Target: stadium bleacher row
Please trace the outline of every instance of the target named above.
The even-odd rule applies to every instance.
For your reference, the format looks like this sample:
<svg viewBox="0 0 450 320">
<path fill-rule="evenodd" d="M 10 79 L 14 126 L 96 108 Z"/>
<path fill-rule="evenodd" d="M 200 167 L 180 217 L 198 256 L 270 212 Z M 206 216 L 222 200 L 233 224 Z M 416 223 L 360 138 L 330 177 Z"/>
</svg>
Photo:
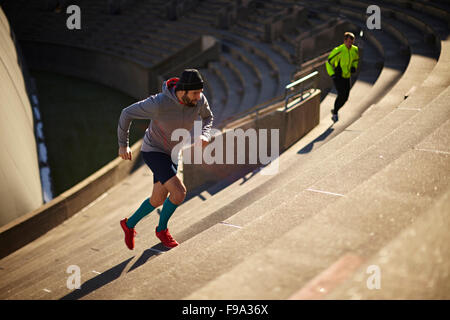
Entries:
<svg viewBox="0 0 450 320">
<path fill-rule="evenodd" d="M 251 1 L 247 3 L 245 19 L 237 19 L 237 12 L 241 12 L 239 2 L 197 1 L 198 7 L 182 15 L 175 21 L 168 19 L 164 9 L 168 4 L 163 1 L 156 2 L 136 1 L 129 5 L 118 15 L 110 15 L 107 10 L 107 1 L 78 1 L 73 2 L 81 7 L 82 29 L 74 32 L 64 27 L 67 16 L 63 7 L 50 11 L 42 9 L 42 3 L 22 1 L 6 2 L 4 10 L 9 11 L 18 37 L 23 41 L 38 41 L 56 43 L 102 51 L 150 66 L 158 63 L 197 39 L 200 34 L 212 35 L 221 41 L 223 53 L 219 61 L 215 61 L 200 70 L 207 80 L 206 94 L 210 99 L 215 112 L 215 124 L 218 125 L 236 113 L 267 101 L 283 93 L 285 85 L 290 82 L 295 71 L 296 51 L 292 41 L 285 41 L 283 37 L 294 39 L 321 23 L 328 24 L 317 17 L 307 17 L 303 14 L 302 19 L 270 43 L 265 42 L 265 26 L 272 26 L 271 19 L 279 13 L 294 7 L 295 3 L 288 1 Z M 220 15 L 226 7 L 232 7 L 233 22 L 226 28 L 220 28 Z M 336 42 L 327 44 L 329 50 Z"/>
<path fill-rule="evenodd" d="M 139 223 L 136 249 L 132 252 L 126 250 L 118 221 L 133 211 L 149 194 L 152 184 L 151 173 L 142 166 L 82 211 L 38 239 L 0 260 L 1 273 L 9 275 L 0 279 L 0 299 L 335 299 L 448 299 L 450 254 L 448 229 L 450 225 L 450 108 L 450 47 L 449 28 L 450 4 L 446 0 L 421 1 L 405 0 L 385 1 L 346 0 L 330 1 L 295 1 L 309 12 L 305 27 L 272 43 L 260 42 L 264 30 L 255 17 L 270 18 L 276 11 L 295 2 L 285 1 L 257 2 L 253 18 L 227 29 L 210 27 L 217 22 L 214 9 L 223 1 L 201 1 L 200 10 L 173 21 L 154 18 L 159 28 L 184 36 L 206 31 L 222 41 L 223 51 L 220 61 L 213 62 L 201 70 L 208 82 L 207 94 L 211 95 L 212 105 L 223 105 L 217 116 L 222 122 L 237 113 L 280 94 L 291 79 L 299 77 L 302 71 L 289 56 L 295 55 L 294 39 L 304 30 L 318 26 L 337 16 L 363 32 L 363 38 L 357 38 L 363 48 L 364 58 L 348 102 L 343 108 L 340 121 L 332 126 L 329 112 L 335 96 L 333 89 L 321 103 L 321 124 L 279 157 L 280 171 L 276 176 L 263 175 L 257 170 L 236 181 L 220 183 L 183 203 L 170 220 L 169 229 L 181 246 L 166 250 L 152 234 L 159 217 L 155 212 Z M 382 10 L 382 28 L 377 30 L 366 29 L 366 9 L 369 4 L 378 4 Z M 367 290 L 367 268 L 375 264 L 382 269 L 382 290 Z M 68 265 L 78 265 L 82 271 L 82 285 L 80 290 L 69 290 L 66 285 Z M 330 274 L 337 268 L 348 275 L 338 280 Z"/>
</svg>

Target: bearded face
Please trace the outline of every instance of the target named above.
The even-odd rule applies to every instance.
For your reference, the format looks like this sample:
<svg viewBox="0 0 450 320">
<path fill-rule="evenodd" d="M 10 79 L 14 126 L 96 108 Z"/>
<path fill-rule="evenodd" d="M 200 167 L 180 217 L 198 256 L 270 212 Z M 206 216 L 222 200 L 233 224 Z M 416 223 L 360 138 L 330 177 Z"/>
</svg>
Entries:
<svg viewBox="0 0 450 320">
<path fill-rule="evenodd" d="M 195 100 L 195 102 L 189 98 L 189 97 L 186 93 L 182 96 L 182 100 L 185 105 L 189 107 L 195 107 L 197 103 Z"/>
<path fill-rule="evenodd" d="M 195 107 L 197 104 L 200 98 L 201 94 L 203 90 L 202 89 L 200 90 L 195 90 L 185 91 L 181 99 L 186 106 L 191 107 Z"/>
</svg>

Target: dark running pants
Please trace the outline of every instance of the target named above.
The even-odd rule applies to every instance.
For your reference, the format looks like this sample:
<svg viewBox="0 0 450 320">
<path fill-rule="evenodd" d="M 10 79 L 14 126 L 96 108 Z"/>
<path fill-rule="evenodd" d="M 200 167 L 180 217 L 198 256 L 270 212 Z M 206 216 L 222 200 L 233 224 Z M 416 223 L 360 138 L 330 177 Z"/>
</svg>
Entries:
<svg viewBox="0 0 450 320">
<path fill-rule="evenodd" d="M 338 94 L 334 104 L 333 114 L 337 114 L 339 110 L 345 103 L 348 99 L 350 90 L 350 78 L 346 78 L 338 77 L 338 76 L 334 78 L 334 83 Z"/>
</svg>

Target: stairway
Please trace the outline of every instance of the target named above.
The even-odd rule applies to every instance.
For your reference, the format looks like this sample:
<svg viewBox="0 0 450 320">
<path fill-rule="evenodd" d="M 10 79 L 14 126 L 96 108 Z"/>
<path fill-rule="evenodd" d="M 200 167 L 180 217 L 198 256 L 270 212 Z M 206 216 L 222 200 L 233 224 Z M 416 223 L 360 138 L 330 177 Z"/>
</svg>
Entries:
<svg viewBox="0 0 450 320">
<path fill-rule="evenodd" d="M 171 250 L 164 249 L 153 234 L 158 218 L 155 210 L 137 226 L 137 246 L 133 252 L 126 249 L 118 220 L 130 215 L 151 192 L 151 172 L 144 166 L 79 213 L 37 240 L 1 260 L 0 272 L 9 276 L 0 278 L 0 299 L 286 299 L 300 295 L 304 299 L 314 296 L 327 299 L 418 298 L 448 299 L 448 268 L 450 257 L 447 235 L 450 185 L 450 133 L 449 85 L 450 45 L 446 23 L 435 16 L 436 24 L 430 26 L 440 43 L 438 47 L 420 35 L 412 19 L 392 18 L 390 9 L 400 11 L 406 15 L 431 20 L 429 14 L 412 6 L 404 12 L 397 4 L 383 7 L 384 30 L 371 32 L 373 39 L 364 43 L 368 51 L 368 64 L 383 61 L 383 70 L 377 75 L 372 68 L 363 68 L 353 88 L 356 99 L 344 107 L 341 121 L 334 126 L 324 112 L 320 125 L 279 157 L 280 171 L 276 176 L 264 176 L 257 170 L 237 180 L 230 179 L 212 187 L 182 204 L 168 223 L 171 232 L 181 245 Z M 362 1 L 340 1 L 327 14 L 342 13 L 355 24 L 362 24 L 361 8 L 367 4 Z M 376 264 L 382 268 L 383 291 L 368 291 L 365 285 L 367 266 Z M 66 286 L 68 265 L 78 265 L 83 273 L 81 290 L 69 290 Z M 329 275 L 339 261 L 351 255 L 357 263 L 340 265 L 349 275 L 337 283 Z M 415 270 L 423 270 L 425 275 L 418 284 L 411 284 Z M 425 279 L 433 279 L 425 293 L 418 289 Z M 375 50 L 376 42 L 382 44 L 384 56 Z M 370 79 L 370 86 L 364 86 L 365 79 Z M 400 270 L 406 270 L 402 277 L 398 277 Z M 324 287 L 314 287 L 318 282 Z"/>
</svg>

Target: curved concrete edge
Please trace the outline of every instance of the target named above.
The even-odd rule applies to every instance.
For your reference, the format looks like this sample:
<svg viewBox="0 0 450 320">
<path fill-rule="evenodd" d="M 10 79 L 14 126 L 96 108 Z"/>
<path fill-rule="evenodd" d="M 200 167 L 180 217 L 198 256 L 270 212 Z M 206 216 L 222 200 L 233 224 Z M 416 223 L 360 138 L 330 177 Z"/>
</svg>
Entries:
<svg viewBox="0 0 450 320">
<path fill-rule="evenodd" d="M 0 158 L 0 174 L 2 182 L 0 186 L 0 226 L 5 225 L 29 211 L 41 206 L 43 202 L 43 195 L 41 184 L 39 161 L 39 153 L 40 149 L 36 142 L 36 128 L 33 118 L 33 108 L 31 96 L 29 95 L 30 83 L 27 78 L 26 67 L 16 43 L 16 37 L 3 10 L 0 5 L 0 118 L 0 143 L 2 151 Z"/>
<path fill-rule="evenodd" d="M 0 259 L 10 254 L 19 249 L 43 235 L 69 218 L 128 176 L 138 164 L 140 159 L 140 149 L 142 142 L 142 138 L 132 146 L 133 157 L 133 161 L 123 161 L 119 156 L 94 173 L 82 181 L 49 202 L 34 210 L 16 219 L 0 228 Z"/>
</svg>

